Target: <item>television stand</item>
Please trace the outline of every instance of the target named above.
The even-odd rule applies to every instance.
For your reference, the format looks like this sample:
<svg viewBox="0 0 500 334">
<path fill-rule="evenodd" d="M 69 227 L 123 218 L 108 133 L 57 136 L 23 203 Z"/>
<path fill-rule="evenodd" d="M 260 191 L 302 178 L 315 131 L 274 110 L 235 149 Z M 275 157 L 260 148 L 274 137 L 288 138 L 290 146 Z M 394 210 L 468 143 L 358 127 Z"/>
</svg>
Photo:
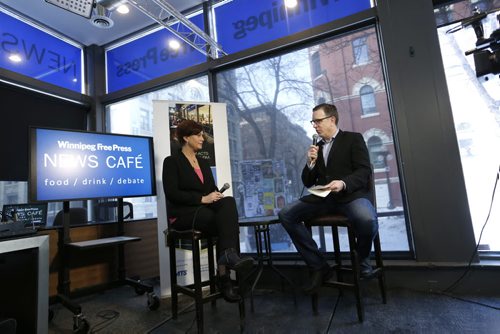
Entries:
<svg viewBox="0 0 500 334">
<path fill-rule="evenodd" d="M 65 307 L 73 313 L 73 330 L 77 333 L 87 333 L 91 326 L 83 314 L 81 306 L 70 299 L 70 257 L 78 252 L 93 249 L 105 247 L 118 247 L 118 281 L 113 283 L 120 284 L 125 284 L 133 287 L 136 294 L 141 295 L 147 293 L 147 307 L 151 310 L 155 310 L 159 307 L 160 299 L 154 292 L 154 288 L 150 285 L 137 280 L 126 277 L 124 254 L 124 245 L 128 243 L 140 241 L 141 237 L 124 236 L 123 202 L 123 198 L 118 198 L 118 231 L 117 236 L 105 238 L 75 242 L 71 241 L 69 233 L 69 202 L 63 202 L 63 228 L 59 230 L 59 237 L 58 250 L 62 257 L 62 263 L 60 267 L 59 274 L 58 294 L 57 298 L 61 303 Z M 49 319 L 51 319 L 53 313 L 49 313 Z"/>
<path fill-rule="evenodd" d="M 123 244 L 134 241 L 139 241 L 142 239 L 138 237 L 119 236 L 115 236 L 117 237 L 113 237 L 98 239 L 90 240 L 78 242 L 72 242 L 67 244 L 67 246 L 72 247 L 76 249 L 89 249 L 93 248 L 104 247 L 112 245 L 116 245 Z"/>
</svg>

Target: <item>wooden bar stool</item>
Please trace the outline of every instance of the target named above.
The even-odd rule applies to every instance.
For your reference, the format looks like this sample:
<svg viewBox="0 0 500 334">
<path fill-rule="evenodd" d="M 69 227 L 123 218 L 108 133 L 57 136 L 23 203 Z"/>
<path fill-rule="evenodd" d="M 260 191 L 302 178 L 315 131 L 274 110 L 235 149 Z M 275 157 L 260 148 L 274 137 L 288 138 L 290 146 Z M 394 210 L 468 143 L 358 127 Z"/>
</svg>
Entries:
<svg viewBox="0 0 500 334">
<path fill-rule="evenodd" d="M 216 280 L 214 254 L 214 247 L 215 245 L 214 238 L 206 234 L 196 230 L 191 230 L 179 231 L 169 227 L 165 232 L 170 255 L 171 302 L 172 312 L 172 318 L 176 319 L 178 315 L 178 294 L 182 293 L 194 299 L 195 303 L 196 317 L 198 333 L 204 333 L 203 304 L 207 302 L 212 302 L 212 306 L 216 306 L 216 299 L 223 297 L 221 292 L 216 290 Z M 194 283 L 184 286 L 178 284 L 177 279 L 176 244 L 181 240 L 190 240 L 192 244 L 192 253 Z M 201 262 L 200 257 L 201 247 L 200 240 L 207 240 L 209 276 L 208 280 L 202 281 L 201 274 Z M 243 332 L 245 317 L 244 300 L 243 297 L 239 303 L 240 329 Z M 209 285 L 209 293 L 204 295 L 202 289 Z"/>
<path fill-rule="evenodd" d="M 339 214 L 329 214 L 313 218 L 304 223 L 311 233 L 313 225 L 323 228 L 328 227 L 332 228 L 332 233 L 335 265 L 333 267 L 336 272 L 336 280 L 330 280 L 323 283 L 323 286 L 339 288 L 341 290 L 346 289 L 354 291 L 356 302 L 358 318 L 361 323 L 364 319 L 364 310 L 362 300 L 360 285 L 360 266 L 355 233 L 353 225 L 345 215 Z M 373 241 L 376 264 L 373 268 L 373 278 L 377 278 L 382 298 L 384 305 L 387 301 L 386 298 L 385 277 L 379 236 L 378 232 Z M 351 266 L 345 266 L 342 262 L 338 230 L 340 226 L 347 229 L 349 244 L 349 251 Z M 374 178 L 373 172 L 370 178 L 370 187 L 372 195 L 372 203 L 376 209 Z M 318 293 L 312 294 L 312 304 L 313 312 L 317 315 L 318 309 Z M 349 282 L 343 278 L 346 272 L 352 273 L 352 278 Z"/>
</svg>

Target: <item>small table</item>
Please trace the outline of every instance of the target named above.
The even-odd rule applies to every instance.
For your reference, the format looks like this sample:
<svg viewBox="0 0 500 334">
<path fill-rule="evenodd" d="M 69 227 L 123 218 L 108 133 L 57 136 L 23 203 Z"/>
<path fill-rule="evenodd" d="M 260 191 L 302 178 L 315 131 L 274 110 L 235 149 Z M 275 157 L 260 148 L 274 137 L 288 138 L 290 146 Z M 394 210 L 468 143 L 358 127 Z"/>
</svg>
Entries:
<svg viewBox="0 0 500 334">
<path fill-rule="evenodd" d="M 255 272 L 256 275 L 250 290 L 251 309 L 254 313 L 253 293 L 256 286 L 261 277 L 264 267 L 265 262 L 267 262 L 267 266 L 273 270 L 281 279 L 282 286 L 283 288 L 283 279 L 293 288 L 295 288 L 295 284 L 286 276 L 274 266 L 273 262 L 270 235 L 270 225 L 276 224 L 280 223 L 278 219 L 271 217 L 261 217 L 257 218 L 251 218 L 251 220 L 240 220 L 239 227 L 253 227 L 255 236 L 256 246 L 256 253 L 258 265 L 245 279 L 245 280 L 252 276 Z M 293 291 L 294 295 L 294 302 L 296 305 L 296 298 L 295 291 Z"/>
<path fill-rule="evenodd" d="M 49 235 L 39 235 L 31 237 L 7 239 L 0 242 L 0 254 L 2 258 L 0 265 L 2 276 L 0 287 L 3 302 L 0 308 L 0 313 L 17 320 L 17 332 L 44 334 L 48 333 L 48 323 L 49 315 L 48 311 L 49 293 Z M 7 300 L 13 301 L 7 304 Z M 28 267 L 21 267 L 28 264 Z M 25 304 L 30 307 L 23 306 Z"/>
</svg>

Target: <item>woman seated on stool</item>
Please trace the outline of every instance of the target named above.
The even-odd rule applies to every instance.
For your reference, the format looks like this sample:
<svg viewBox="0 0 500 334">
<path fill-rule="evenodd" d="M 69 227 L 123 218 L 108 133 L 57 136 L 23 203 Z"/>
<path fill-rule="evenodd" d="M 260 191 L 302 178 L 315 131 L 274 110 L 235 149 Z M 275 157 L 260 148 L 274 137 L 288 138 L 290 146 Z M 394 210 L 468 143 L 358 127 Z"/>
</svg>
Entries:
<svg viewBox="0 0 500 334">
<path fill-rule="evenodd" d="M 239 231 L 238 214 L 234 197 L 225 196 L 217 190 L 209 163 L 202 159 L 198 159 L 195 153 L 202 148 L 204 140 L 203 126 L 191 120 L 184 120 L 177 127 L 177 136 L 182 148 L 165 159 L 163 166 L 163 185 L 168 205 L 168 216 L 169 224 L 177 230 L 184 230 L 195 229 L 217 237 L 217 258 L 218 284 L 225 300 L 231 302 L 237 302 L 242 298 L 234 290 L 229 274 L 229 269 L 238 270 L 248 269 L 253 263 L 253 259 L 249 257 L 241 258 L 239 254 Z"/>
</svg>

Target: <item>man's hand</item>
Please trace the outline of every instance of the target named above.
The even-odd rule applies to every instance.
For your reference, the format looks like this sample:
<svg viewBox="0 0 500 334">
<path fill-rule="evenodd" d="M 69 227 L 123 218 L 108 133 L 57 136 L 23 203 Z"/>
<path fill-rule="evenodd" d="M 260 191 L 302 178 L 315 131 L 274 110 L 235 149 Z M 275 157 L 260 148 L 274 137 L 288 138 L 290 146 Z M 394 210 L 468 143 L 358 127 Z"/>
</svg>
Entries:
<svg viewBox="0 0 500 334">
<path fill-rule="evenodd" d="M 329 183 L 326 187 L 327 187 L 333 192 L 339 192 L 343 190 L 344 190 L 344 185 L 343 181 L 339 180 L 333 180 L 333 181 Z"/>
<path fill-rule="evenodd" d="M 309 149 L 307 153 L 308 163 L 309 165 L 314 164 L 315 164 L 316 161 L 318 156 L 319 146 L 315 145 L 310 145 Z"/>
</svg>

